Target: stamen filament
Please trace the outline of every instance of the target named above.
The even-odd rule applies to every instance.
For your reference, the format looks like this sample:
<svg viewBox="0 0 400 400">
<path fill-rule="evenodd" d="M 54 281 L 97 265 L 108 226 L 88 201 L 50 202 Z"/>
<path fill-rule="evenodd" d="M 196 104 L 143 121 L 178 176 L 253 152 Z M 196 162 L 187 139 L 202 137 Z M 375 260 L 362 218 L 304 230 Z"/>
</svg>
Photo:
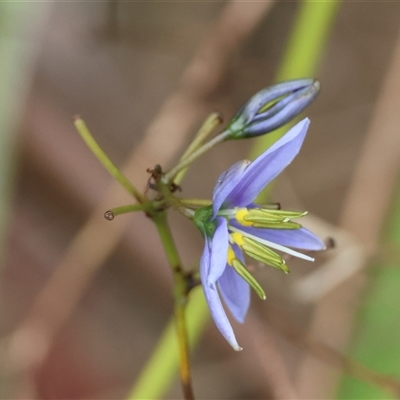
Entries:
<svg viewBox="0 0 400 400">
<path fill-rule="evenodd" d="M 223 210 L 219 210 L 217 214 L 219 216 L 229 217 L 230 219 L 234 217 L 237 211 L 236 209 L 221 209 Z"/>
<path fill-rule="evenodd" d="M 263 244 L 269 247 L 286 253 L 295 257 L 296 257 L 309 261 L 313 262 L 315 259 L 311 257 L 301 253 L 282 245 L 277 244 L 248 233 L 237 228 L 232 226 L 229 226 L 229 230 L 240 233 L 241 234 L 246 237 L 252 238 L 258 242 Z"/>
</svg>

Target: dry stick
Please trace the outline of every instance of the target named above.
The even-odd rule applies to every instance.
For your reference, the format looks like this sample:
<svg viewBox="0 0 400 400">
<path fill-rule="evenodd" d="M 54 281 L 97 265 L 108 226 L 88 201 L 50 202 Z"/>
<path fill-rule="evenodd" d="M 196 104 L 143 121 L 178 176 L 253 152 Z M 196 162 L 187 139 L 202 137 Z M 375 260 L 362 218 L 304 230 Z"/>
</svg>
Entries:
<svg viewBox="0 0 400 400">
<path fill-rule="evenodd" d="M 399 111 L 400 97 L 400 77 L 398 73 L 400 69 L 400 35 L 376 106 L 373 115 L 364 145 L 340 219 L 340 226 L 359 238 L 371 254 L 376 250 L 381 229 L 389 204 L 399 169 L 400 157 L 400 115 Z M 348 342 L 351 332 L 351 323 L 359 295 L 363 285 L 359 282 L 362 277 L 358 274 L 325 297 L 316 308 L 315 314 L 310 333 L 313 337 L 322 338 L 325 332 L 329 331 L 330 345 L 335 348 L 344 348 Z M 315 359 L 308 357 L 304 362 L 299 374 L 298 389 L 300 396 L 311 398 L 324 398 L 332 396 L 339 375 Z M 332 304 L 343 304 L 343 307 L 335 307 L 334 326 L 331 321 L 332 311 Z M 345 331 L 342 326 L 348 327 Z"/>
<path fill-rule="evenodd" d="M 110 204 L 127 204 L 127 196 L 118 184 L 113 183 L 101 203 L 94 209 L 93 214 L 73 240 L 63 256 L 55 272 L 34 302 L 27 316 L 11 336 L 3 341 L 11 372 L 29 368 L 44 360 L 55 336 L 76 307 L 87 287 L 102 264 L 111 254 L 128 225 L 132 222 L 131 218 L 119 218 L 110 223 L 104 221 L 103 214 Z M 249 7 L 246 3 L 232 2 L 227 5 L 211 31 L 207 36 L 184 73 L 182 85 L 178 91 L 169 97 L 148 129 L 145 138 L 133 152 L 123 172 L 136 184 L 144 183 L 146 176 L 145 169 L 159 163 L 164 166 L 172 159 L 185 140 L 185 136 L 206 110 L 206 97 L 215 89 L 224 73 L 229 57 L 250 34 L 273 4 L 273 1 L 256 3 Z"/>
</svg>

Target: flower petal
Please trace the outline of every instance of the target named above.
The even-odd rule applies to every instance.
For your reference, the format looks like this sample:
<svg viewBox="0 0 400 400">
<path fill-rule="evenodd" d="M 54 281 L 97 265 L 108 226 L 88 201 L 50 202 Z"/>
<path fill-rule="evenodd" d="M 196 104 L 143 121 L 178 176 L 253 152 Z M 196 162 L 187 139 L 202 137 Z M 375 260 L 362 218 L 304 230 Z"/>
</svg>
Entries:
<svg viewBox="0 0 400 400">
<path fill-rule="evenodd" d="M 301 147 L 306 134 L 309 123 L 309 119 L 305 118 L 288 131 L 285 135 L 247 167 L 240 180 L 226 198 L 224 202 L 231 206 L 245 206 L 252 202 L 266 185 L 271 181 L 285 168 L 290 164 L 299 151 Z"/>
<path fill-rule="evenodd" d="M 218 281 L 218 285 L 223 299 L 234 317 L 238 322 L 243 323 L 249 307 L 250 301 L 250 285 L 238 274 L 235 271 L 231 266 L 227 266 L 222 275 Z M 235 253 L 238 255 L 239 249 L 235 249 Z M 242 254 L 237 258 L 243 259 Z"/>
<path fill-rule="evenodd" d="M 219 210 L 224 202 L 226 198 L 232 190 L 237 184 L 240 180 L 247 166 L 249 165 L 250 161 L 246 160 L 243 160 L 238 162 L 233 165 L 227 170 L 220 175 L 214 188 L 213 195 L 213 213 L 212 220 L 216 216 Z"/>
<path fill-rule="evenodd" d="M 305 228 L 285 230 L 283 229 L 262 229 L 242 226 L 235 221 L 230 221 L 231 225 L 238 228 L 243 231 L 260 238 L 280 245 L 301 249 L 318 251 L 319 250 L 324 250 L 326 247 L 323 241 L 321 240 L 311 232 Z"/>
<path fill-rule="evenodd" d="M 226 268 L 229 243 L 229 235 L 227 227 L 227 222 L 225 218 L 221 217 L 216 217 L 217 227 L 210 244 L 211 249 L 210 260 L 210 264 L 207 276 L 207 284 L 212 285 L 218 280 Z"/>
<path fill-rule="evenodd" d="M 208 273 L 210 268 L 211 256 L 211 244 L 206 236 L 205 241 L 205 247 L 200 262 L 200 276 L 206 300 L 212 317 L 219 331 L 233 348 L 237 351 L 243 350 L 238 344 L 233 330 L 224 310 L 215 284 L 210 286 L 207 282 Z"/>
</svg>

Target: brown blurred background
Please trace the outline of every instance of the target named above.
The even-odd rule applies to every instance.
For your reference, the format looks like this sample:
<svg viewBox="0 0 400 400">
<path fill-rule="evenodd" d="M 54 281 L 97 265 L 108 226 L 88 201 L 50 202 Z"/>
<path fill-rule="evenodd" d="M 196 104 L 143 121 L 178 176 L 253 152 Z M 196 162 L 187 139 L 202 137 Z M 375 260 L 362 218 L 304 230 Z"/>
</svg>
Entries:
<svg viewBox="0 0 400 400">
<path fill-rule="evenodd" d="M 160 128 L 151 124 L 174 93 L 185 93 L 195 106 L 191 108 L 180 107 L 179 99 L 169 104 L 172 117 L 166 120 L 165 136 L 156 142 L 152 154 L 167 152 L 169 167 L 180 154 L 171 152 L 176 144 L 187 143 L 208 113 L 217 109 L 228 119 L 248 97 L 273 81 L 299 4 L 295 2 L 278 1 L 260 15 L 259 21 L 227 54 L 214 82 L 204 88 L 200 69 L 198 87 L 188 67 L 209 35 L 229 3 L 222 2 L 110 2 L 36 3 L 34 12 L 28 4 L 22 14 L 31 12 L 20 38 L 35 51 L 29 58 L 26 96 L 22 96 L 16 132 L 16 164 L 14 190 L 8 214 L 9 225 L 4 246 L 1 286 L 2 334 L 6 338 L 27 318 L 38 295 L 49 281 L 75 236 L 101 201 L 112 180 L 86 148 L 73 128 L 72 115 L 81 114 L 101 146 L 118 166 L 123 166 L 146 135 Z M 124 398 L 148 357 L 172 312 L 169 272 L 154 229 L 144 216 L 119 216 L 129 223 L 126 232 L 103 264 L 82 285 L 82 295 L 63 321 L 57 322 L 47 350 L 46 335 L 37 339 L 34 327 L 32 339 L 24 336 L 18 344 L 23 359 L 3 372 L 2 387 L 5 397 L 57 399 L 90 398 Z M 313 122 L 301 154 L 282 177 L 273 194 L 286 208 L 305 209 L 319 219 L 309 225 L 326 238 L 329 234 L 329 224 L 338 225 L 352 177 L 398 36 L 400 16 L 400 2 L 343 2 L 333 27 L 317 76 L 323 86 L 320 96 L 306 112 Z M 269 293 L 266 303 L 253 298 L 253 307 L 284 368 L 299 398 L 310 398 L 314 381 L 301 382 L 307 353 L 293 331 L 311 329 L 320 298 L 303 302 L 293 289 L 298 279 L 315 270 L 333 253 L 341 251 L 339 246 L 312 265 L 296 260 L 290 262 L 292 273 L 289 278 L 272 269 L 261 268 L 254 273 Z M 195 394 L 204 399 L 249 399 L 278 397 L 266 379 L 252 348 L 246 355 L 246 342 L 252 343 L 254 323 L 236 329 L 245 349 L 241 354 L 233 353 L 210 323 L 193 356 L 193 375 Z M 183 184 L 183 195 L 209 198 L 217 176 L 232 163 L 246 157 L 251 142 L 223 144 L 195 163 Z M 201 253 L 202 241 L 195 227 L 174 214 L 171 219 L 185 264 L 194 269 Z M 144 167 L 153 167 L 153 159 L 146 165 L 146 149 L 139 147 L 145 161 L 131 178 L 141 189 L 147 177 Z M 116 221 L 107 222 L 99 211 L 97 226 L 106 233 Z M 182 398 L 177 381 L 169 393 L 169 398 Z M 53 309 L 50 304 L 46 322 L 64 315 Z M 348 307 L 334 302 L 330 305 L 331 319 L 342 313 L 334 307 Z M 338 318 L 336 326 L 346 332 L 352 326 Z M 32 348 L 32 362 L 25 362 L 25 347 Z M 75 269 L 76 289 L 81 286 L 78 261 Z M 89 253 L 99 244 L 94 237 L 85 250 Z M 333 396 L 328 382 L 320 393 Z M 261 7 L 259 3 L 244 2 L 243 8 Z M 176 140 L 176 134 L 186 129 L 187 138 Z M 55 303 L 64 304 L 62 288 Z M 38 316 L 47 311 L 43 305 L 37 308 Z M 111 202 L 102 210 L 123 204 Z M 328 328 L 326 342 L 330 343 Z"/>
</svg>

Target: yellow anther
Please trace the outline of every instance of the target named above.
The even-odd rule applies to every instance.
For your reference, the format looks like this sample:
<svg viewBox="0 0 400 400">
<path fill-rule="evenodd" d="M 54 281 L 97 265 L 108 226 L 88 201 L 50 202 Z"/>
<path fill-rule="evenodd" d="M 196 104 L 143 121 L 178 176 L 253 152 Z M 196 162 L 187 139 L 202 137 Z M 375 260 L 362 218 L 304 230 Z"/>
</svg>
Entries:
<svg viewBox="0 0 400 400">
<path fill-rule="evenodd" d="M 249 210 L 248 212 L 247 208 L 240 208 L 236 211 L 235 216 L 236 219 L 241 225 L 246 226 L 252 226 L 253 224 L 253 222 L 246 221 L 245 219 L 244 219 L 247 214 L 248 216 Z"/>
<path fill-rule="evenodd" d="M 231 266 L 233 265 L 233 261 L 236 257 L 234 252 L 231 246 L 229 246 L 228 251 L 227 259 L 227 263 Z"/>
<path fill-rule="evenodd" d="M 242 246 L 244 243 L 243 235 L 241 233 L 237 232 L 233 232 L 232 234 L 231 232 L 231 237 L 234 242 L 235 243 L 239 246 Z"/>
</svg>

